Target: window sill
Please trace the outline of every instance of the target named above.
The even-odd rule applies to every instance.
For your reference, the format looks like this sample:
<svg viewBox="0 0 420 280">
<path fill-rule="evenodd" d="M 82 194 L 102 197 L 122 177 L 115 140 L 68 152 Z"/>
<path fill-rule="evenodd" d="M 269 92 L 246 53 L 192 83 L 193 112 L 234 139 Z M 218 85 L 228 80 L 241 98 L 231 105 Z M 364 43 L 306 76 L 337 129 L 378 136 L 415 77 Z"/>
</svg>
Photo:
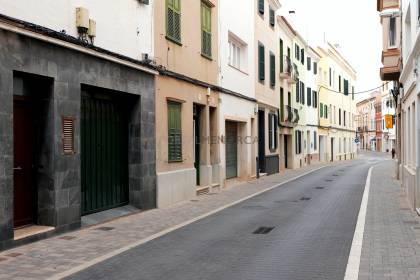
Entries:
<svg viewBox="0 0 420 280">
<path fill-rule="evenodd" d="M 177 40 L 170 37 L 166 35 L 165 38 L 169 41 L 180 46 L 182 46 L 182 44 L 179 40 L 178 42 Z"/>
<path fill-rule="evenodd" d="M 207 55 L 203 53 L 201 53 L 201 55 L 202 57 L 207 59 L 211 61 L 213 61 L 212 57 Z"/>
</svg>

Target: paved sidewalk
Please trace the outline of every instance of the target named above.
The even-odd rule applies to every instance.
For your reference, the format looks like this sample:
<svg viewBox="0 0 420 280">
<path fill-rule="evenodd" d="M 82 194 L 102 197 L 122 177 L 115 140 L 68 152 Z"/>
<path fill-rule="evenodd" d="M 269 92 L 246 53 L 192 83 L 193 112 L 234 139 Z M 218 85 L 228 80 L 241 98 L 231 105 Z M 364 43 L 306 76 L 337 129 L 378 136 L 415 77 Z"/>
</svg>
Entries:
<svg viewBox="0 0 420 280">
<path fill-rule="evenodd" d="M 409 209 L 403 192 L 398 182 L 393 177 L 393 161 L 387 161 L 380 164 L 373 169 L 371 183 L 367 212 L 360 267 L 359 276 L 359 280 L 374 280 L 372 279 L 391 280 L 420 279 L 420 219 L 415 212 Z"/>
<path fill-rule="evenodd" d="M 296 170 L 291 170 L 278 174 L 266 177 L 223 190 L 216 194 L 200 196 L 193 200 L 162 209 L 156 209 L 126 217 L 93 227 L 76 231 L 9 250 L 0 253 L 0 279 L 45 279 L 111 253 L 117 250 L 134 244 L 140 240 L 147 238 L 210 212 L 287 181 L 295 177 L 329 164 L 315 165 Z"/>
</svg>

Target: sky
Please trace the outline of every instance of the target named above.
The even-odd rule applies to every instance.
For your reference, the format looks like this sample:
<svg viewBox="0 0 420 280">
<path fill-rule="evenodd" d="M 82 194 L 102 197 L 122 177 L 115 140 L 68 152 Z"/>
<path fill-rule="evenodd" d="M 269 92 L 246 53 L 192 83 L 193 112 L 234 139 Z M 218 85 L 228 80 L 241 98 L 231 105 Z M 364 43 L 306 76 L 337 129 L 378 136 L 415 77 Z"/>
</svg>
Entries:
<svg viewBox="0 0 420 280">
<path fill-rule="evenodd" d="M 282 6 L 279 13 L 284 16 L 294 23 L 296 29 L 308 42 L 311 46 L 315 47 L 322 44 L 324 40 L 324 32 L 326 40 L 334 44 L 339 44 L 339 50 L 353 67 L 357 72 L 357 79 L 356 91 L 362 91 L 377 87 L 381 85 L 379 70 L 382 65 L 381 61 L 382 41 L 382 29 L 380 24 L 379 15 L 376 9 L 376 0 L 354 0 L 350 1 L 340 0 L 280 0 Z M 369 95 L 367 94 L 357 96 L 358 101 Z M 291 10 L 296 11 L 294 15 L 287 12 Z"/>
</svg>

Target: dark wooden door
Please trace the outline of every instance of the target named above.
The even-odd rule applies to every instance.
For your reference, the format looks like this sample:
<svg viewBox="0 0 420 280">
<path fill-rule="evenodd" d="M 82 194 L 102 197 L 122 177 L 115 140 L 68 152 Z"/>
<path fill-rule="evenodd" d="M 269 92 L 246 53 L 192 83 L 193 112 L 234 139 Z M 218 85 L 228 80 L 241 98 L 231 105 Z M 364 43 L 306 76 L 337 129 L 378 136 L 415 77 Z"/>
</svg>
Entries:
<svg viewBox="0 0 420 280">
<path fill-rule="evenodd" d="M 258 152 L 259 166 L 260 172 L 264 173 L 265 171 L 265 112 L 261 110 L 258 114 Z"/>
<path fill-rule="evenodd" d="M 237 123 L 233 122 L 226 122 L 226 129 L 225 127 L 226 133 L 225 147 L 226 167 L 226 179 L 236 178 L 238 174 L 237 168 L 238 169 L 237 159 L 238 155 L 237 150 L 238 143 L 237 138 Z"/>
<path fill-rule="evenodd" d="M 194 166 L 196 170 L 196 185 L 199 186 L 200 184 L 200 169 L 201 155 L 200 157 L 201 143 L 200 141 L 201 137 L 201 125 L 200 127 L 201 119 L 200 117 L 201 113 L 201 109 L 198 105 L 194 105 L 193 110 L 193 121 L 194 153 Z"/>
<path fill-rule="evenodd" d="M 13 126 L 14 134 L 14 212 L 14 228 L 36 223 L 37 215 L 37 201 L 36 184 L 34 183 L 33 166 L 34 148 L 33 144 L 35 141 L 33 116 L 30 102 L 26 100 L 21 100 L 15 97 L 14 104 Z"/>
<path fill-rule="evenodd" d="M 284 137 L 284 160 L 285 168 L 288 168 L 288 137 L 286 134 Z"/>
<path fill-rule="evenodd" d="M 128 126 L 126 112 L 123 105 L 117 101 L 106 96 L 94 97 L 85 94 L 82 99 L 81 132 L 81 143 L 82 213 L 84 215 L 120 206 L 127 204 L 129 199 L 128 194 Z"/>
</svg>

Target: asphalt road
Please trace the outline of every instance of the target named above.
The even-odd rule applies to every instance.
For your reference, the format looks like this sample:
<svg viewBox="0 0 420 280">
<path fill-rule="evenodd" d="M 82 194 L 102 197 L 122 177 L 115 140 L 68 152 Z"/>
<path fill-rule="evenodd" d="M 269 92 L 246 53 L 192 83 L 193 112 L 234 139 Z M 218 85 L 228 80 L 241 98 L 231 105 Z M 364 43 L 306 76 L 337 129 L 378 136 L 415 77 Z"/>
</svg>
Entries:
<svg viewBox="0 0 420 280">
<path fill-rule="evenodd" d="M 194 279 L 216 280 L 227 279 L 231 280 L 278 279 L 292 280 L 297 279 L 343 279 L 368 171 L 370 166 L 381 159 L 363 155 L 360 160 L 351 161 L 344 164 L 325 168 L 246 201 L 114 257 L 73 275 L 67 279 L 157 279 L 185 280 Z M 261 226 L 273 229 L 260 229 L 261 234 L 254 234 Z"/>
</svg>

